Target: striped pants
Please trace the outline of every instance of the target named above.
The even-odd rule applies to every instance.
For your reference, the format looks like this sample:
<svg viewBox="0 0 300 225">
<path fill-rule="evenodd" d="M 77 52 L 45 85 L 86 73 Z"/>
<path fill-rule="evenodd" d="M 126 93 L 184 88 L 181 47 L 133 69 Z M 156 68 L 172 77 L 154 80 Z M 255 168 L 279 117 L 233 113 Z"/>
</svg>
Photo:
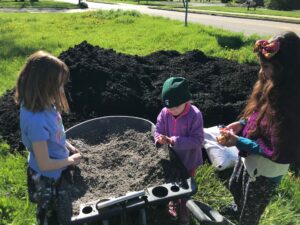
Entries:
<svg viewBox="0 0 300 225">
<path fill-rule="evenodd" d="M 271 199 L 274 195 L 276 190 L 277 185 L 273 181 L 266 177 L 261 176 L 257 177 L 255 181 L 251 180 L 251 179 L 244 166 L 240 157 L 236 164 L 233 172 L 230 179 L 229 184 L 229 189 L 233 196 L 239 212 L 240 214 L 239 221 L 239 225 L 258 225 L 260 218 Z"/>
</svg>

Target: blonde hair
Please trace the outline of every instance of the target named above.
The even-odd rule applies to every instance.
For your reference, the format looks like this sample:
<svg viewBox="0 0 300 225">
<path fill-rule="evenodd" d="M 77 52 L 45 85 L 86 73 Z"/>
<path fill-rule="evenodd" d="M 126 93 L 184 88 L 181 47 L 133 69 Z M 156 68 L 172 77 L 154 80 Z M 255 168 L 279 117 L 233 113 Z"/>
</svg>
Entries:
<svg viewBox="0 0 300 225">
<path fill-rule="evenodd" d="M 69 107 L 64 91 L 60 90 L 67 81 L 69 77 L 69 70 L 65 63 L 60 60 L 49 53 L 42 51 L 38 51 L 29 56 L 25 65 L 21 71 L 17 80 L 16 89 L 15 100 L 17 104 L 22 104 L 29 110 L 35 112 L 42 111 L 46 109 L 50 109 L 54 105 L 59 112 L 69 112 Z"/>
</svg>

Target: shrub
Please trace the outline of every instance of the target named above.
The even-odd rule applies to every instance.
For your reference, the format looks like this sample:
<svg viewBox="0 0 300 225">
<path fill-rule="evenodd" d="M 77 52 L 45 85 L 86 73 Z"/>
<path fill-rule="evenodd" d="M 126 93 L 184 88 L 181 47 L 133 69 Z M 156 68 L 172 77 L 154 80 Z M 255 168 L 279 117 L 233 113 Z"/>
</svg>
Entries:
<svg viewBox="0 0 300 225">
<path fill-rule="evenodd" d="M 221 3 L 227 3 L 231 1 L 232 0 L 221 0 Z"/>
<path fill-rule="evenodd" d="M 253 0 L 255 1 L 257 6 L 264 6 L 264 0 Z M 236 3 L 241 4 L 246 4 L 247 0 L 235 0 Z"/>
<path fill-rule="evenodd" d="M 267 8 L 279 10 L 287 10 L 300 9 L 300 1 L 298 0 L 265 0 L 265 4 Z"/>
<path fill-rule="evenodd" d="M 83 8 L 88 8 L 88 4 L 85 2 L 80 2 L 79 5 L 79 7 L 85 9 Z"/>
</svg>

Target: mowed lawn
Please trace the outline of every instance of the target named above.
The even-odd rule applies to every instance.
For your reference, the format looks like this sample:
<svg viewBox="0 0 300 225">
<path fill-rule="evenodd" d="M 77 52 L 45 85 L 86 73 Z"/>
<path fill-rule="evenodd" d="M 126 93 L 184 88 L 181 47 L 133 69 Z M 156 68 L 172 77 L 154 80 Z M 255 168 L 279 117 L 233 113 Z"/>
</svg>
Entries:
<svg viewBox="0 0 300 225">
<path fill-rule="evenodd" d="M 0 8 L 10 8 L 17 9 L 28 8 L 28 9 L 33 8 L 37 8 L 37 9 L 41 8 L 45 8 L 64 9 L 74 9 L 79 8 L 79 6 L 75 4 L 65 2 L 61 2 L 53 0 L 47 0 L 31 1 L 27 0 L 22 1 L 8 0 L 1 0 L 0 3 Z"/>
<path fill-rule="evenodd" d="M 177 50 L 181 52 L 200 48 L 207 55 L 225 58 L 238 61 L 242 63 L 257 63 L 252 50 L 253 45 L 258 36 L 245 37 L 241 34 L 236 34 L 213 28 L 192 24 L 185 28 L 182 22 L 173 21 L 157 17 L 143 16 L 136 12 L 108 11 L 93 12 L 73 14 L 53 13 L 49 14 L 9 13 L 0 13 L 0 95 L 4 94 L 6 90 L 14 87 L 18 72 L 24 63 L 27 56 L 37 50 L 43 49 L 57 56 L 62 52 L 85 40 L 92 44 L 107 48 L 112 48 L 118 52 L 129 54 L 145 55 L 158 50 Z M 10 148 L 2 139 L 0 146 L 0 224 L 7 224 L 26 225 L 35 223 L 35 207 L 28 200 L 26 192 L 26 175 L 25 167 L 26 155 L 14 154 L 9 153 Z M 263 216 L 261 224 L 266 225 L 295 225 L 300 224 L 300 179 L 291 172 L 284 179 L 277 194 Z M 197 171 L 196 179 L 199 185 L 199 190 L 195 198 L 212 206 L 218 210 L 221 205 L 230 203 L 232 199 L 224 184 L 218 177 L 211 166 L 205 165 Z"/>
<path fill-rule="evenodd" d="M 247 5 L 241 6 L 237 4 L 222 6 L 213 4 L 209 5 L 204 1 L 190 1 L 189 5 L 189 9 L 195 9 L 208 11 L 227 12 L 232 13 L 247 14 L 251 14 L 271 16 L 278 16 L 285 17 L 300 18 L 300 10 L 292 10 L 288 11 L 280 10 L 274 10 L 262 7 L 258 7 L 254 10 L 252 7 L 249 11 L 246 6 Z M 146 5 L 157 6 L 161 6 L 161 8 L 168 8 L 172 9 L 172 8 L 176 9 L 180 8 L 184 9 L 182 1 L 146 1 L 126 0 L 88 0 L 89 2 L 110 3 L 114 4 L 115 3 L 137 4 Z M 220 1 L 210 1 L 210 3 L 220 3 Z M 193 3 L 201 3 L 199 2 L 205 3 L 202 5 L 196 5 Z"/>
<path fill-rule="evenodd" d="M 276 16 L 285 17 L 300 18 L 300 10 L 285 11 L 266 9 L 268 8 L 258 8 L 255 10 L 254 11 L 252 7 L 250 10 L 247 10 L 247 7 L 237 7 L 223 6 L 225 7 L 217 6 L 191 6 L 190 9 L 195 9 L 211 11 L 226 12 L 234 13 L 251 14 L 261 15 Z"/>
</svg>

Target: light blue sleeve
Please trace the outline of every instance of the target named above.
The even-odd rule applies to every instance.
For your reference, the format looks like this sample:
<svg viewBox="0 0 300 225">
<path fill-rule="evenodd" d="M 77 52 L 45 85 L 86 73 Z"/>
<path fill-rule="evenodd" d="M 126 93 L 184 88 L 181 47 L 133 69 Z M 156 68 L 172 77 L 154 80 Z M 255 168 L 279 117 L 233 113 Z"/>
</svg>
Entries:
<svg viewBox="0 0 300 225">
<path fill-rule="evenodd" d="M 31 142 L 46 141 L 50 138 L 50 134 L 47 129 L 46 122 L 43 116 L 41 115 L 35 115 L 30 119 L 29 120 L 27 126 L 27 134 L 28 138 Z"/>
</svg>

